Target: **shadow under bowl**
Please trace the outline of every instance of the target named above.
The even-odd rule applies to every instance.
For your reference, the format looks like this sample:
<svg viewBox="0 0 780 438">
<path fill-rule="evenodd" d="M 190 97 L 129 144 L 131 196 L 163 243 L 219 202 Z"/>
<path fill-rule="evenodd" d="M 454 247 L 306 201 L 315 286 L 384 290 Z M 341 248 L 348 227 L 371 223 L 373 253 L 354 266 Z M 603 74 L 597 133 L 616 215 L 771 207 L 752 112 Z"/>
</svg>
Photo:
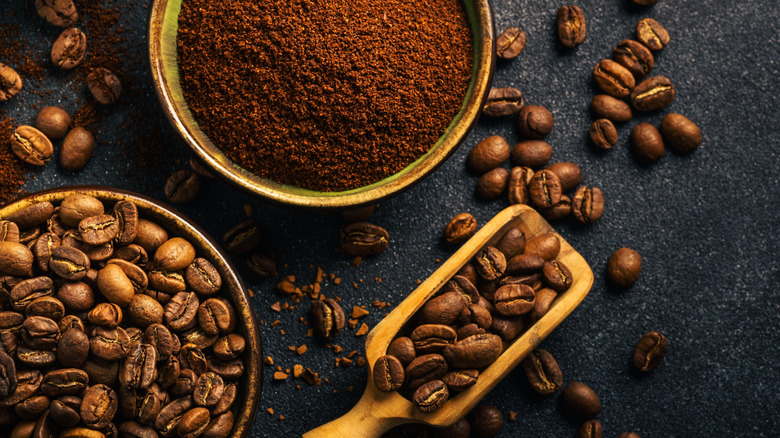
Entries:
<svg viewBox="0 0 780 438">
<path fill-rule="evenodd" d="M 197 157 L 222 178 L 245 190 L 262 198 L 286 205 L 331 209 L 345 209 L 376 203 L 404 191 L 430 174 L 452 154 L 467 136 L 477 120 L 490 88 L 495 64 L 495 47 L 493 14 L 488 0 L 471 0 L 463 1 L 472 33 L 473 47 L 473 64 L 471 80 L 460 109 L 436 143 L 423 155 L 400 171 L 375 183 L 350 190 L 330 192 L 311 190 L 280 183 L 254 174 L 231 160 L 200 128 L 188 106 L 182 91 L 177 60 L 177 44 L 178 18 L 183 0 L 154 0 L 151 8 L 149 30 L 149 52 L 152 74 L 156 91 L 164 112 L 175 130 Z"/>
</svg>

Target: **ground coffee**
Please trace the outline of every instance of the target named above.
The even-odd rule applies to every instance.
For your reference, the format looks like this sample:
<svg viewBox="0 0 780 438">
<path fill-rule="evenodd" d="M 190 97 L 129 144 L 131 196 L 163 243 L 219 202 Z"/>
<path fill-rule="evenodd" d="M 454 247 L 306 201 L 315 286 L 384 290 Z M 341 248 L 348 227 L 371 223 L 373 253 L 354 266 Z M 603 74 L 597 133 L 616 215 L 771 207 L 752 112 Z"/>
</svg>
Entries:
<svg viewBox="0 0 780 438">
<path fill-rule="evenodd" d="M 359 0 L 347 2 L 230 1 L 184 0 L 179 17 L 178 52 L 182 88 L 188 104 L 201 128 L 232 160 L 256 174 L 286 184 L 323 191 L 339 191 L 371 184 L 399 171 L 431 149 L 460 108 L 471 77 L 473 45 L 465 11 L 459 0 L 427 0 L 423 3 L 398 0 Z"/>
</svg>

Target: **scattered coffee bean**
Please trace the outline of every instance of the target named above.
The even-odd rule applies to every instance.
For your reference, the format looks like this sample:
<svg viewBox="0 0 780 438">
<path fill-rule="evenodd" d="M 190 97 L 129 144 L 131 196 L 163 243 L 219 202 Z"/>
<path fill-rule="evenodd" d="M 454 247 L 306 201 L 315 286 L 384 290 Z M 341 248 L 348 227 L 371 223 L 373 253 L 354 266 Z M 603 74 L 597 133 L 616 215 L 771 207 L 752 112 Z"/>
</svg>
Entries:
<svg viewBox="0 0 780 438">
<path fill-rule="evenodd" d="M 47 163 L 53 154 L 53 146 L 50 140 L 39 130 L 30 126 L 23 125 L 16 128 L 11 137 L 11 147 L 14 153 L 22 160 L 32 165 L 43 166 Z"/>
<path fill-rule="evenodd" d="M 516 57 L 521 53 L 525 46 L 527 38 L 525 32 L 518 28 L 514 27 L 510 27 L 501 33 L 496 40 L 497 52 L 498 56 L 503 59 L 511 59 Z"/>
<path fill-rule="evenodd" d="M 638 279 L 641 269 L 642 259 L 639 253 L 632 249 L 628 248 L 621 248 L 612 254 L 607 264 L 607 280 L 612 285 L 623 289 L 631 287 Z"/>
<path fill-rule="evenodd" d="M 702 140 L 702 135 L 698 126 L 685 116 L 674 113 L 670 113 L 665 116 L 662 121 L 660 127 L 660 132 L 665 143 L 669 146 L 676 152 L 682 154 L 687 154 L 691 153 L 698 148 Z"/>
<path fill-rule="evenodd" d="M 341 232 L 341 248 L 347 254 L 359 256 L 380 254 L 386 250 L 389 244 L 389 233 L 381 227 L 367 222 L 358 222 L 347 225 Z"/>
<path fill-rule="evenodd" d="M 547 164 L 552 155 L 552 147 L 546 142 L 542 140 L 526 140 L 518 143 L 514 146 L 511 152 L 512 162 L 517 166 L 536 168 L 542 167 Z"/>
<path fill-rule="evenodd" d="M 0 102 L 9 100 L 21 91 L 23 85 L 23 81 L 17 72 L 10 67 L 0 62 Z"/>
<path fill-rule="evenodd" d="M 650 331 L 643 336 L 637 344 L 634 352 L 633 359 L 634 364 L 639 371 L 647 372 L 653 370 L 666 355 L 668 348 L 668 339 L 661 333 L 654 331 Z"/>
<path fill-rule="evenodd" d="M 471 414 L 472 433 L 476 435 L 479 438 L 491 438 L 496 437 L 499 433 L 503 424 L 503 417 L 500 410 L 490 405 L 481 404 L 474 409 Z"/>
<path fill-rule="evenodd" d="M 654 58 L 651 52 L 642 44 L 633 40 L 624 40 L 615 47 L 612 52 L 612 58 L 618 63 L 627 69 L 638 79 L 644 78 L 654 68 Z"/>
<path fill-rule="evenodd" d="M 35 5 L 38 15 L 54 26 L 65 28 L 69 27 L 75 24 L 79 17 L 74 4 L 72 0 L 35 0 Z"/>
<path fill-rule="evenodd" d="M 467 162 L 468 168 L 474 172 L 483 173 L 501 166 L 510 156 L 510 147 L 506 140 L 500 136 L 495 135 L 486 138 L 478 143 L 468 154 Z"/>
<path fill-rule="evenodd" d="M 581 382 L 573 381 L 563 390 L 560 399 L 564 409 L 572 417 L 583 420 L 589 420 L 595 418 L 601 410 L 601 403 L 595 392 L 588 386 Z"/>
<path fill-rule="evenodd" d="M 182 169 L 175 172 L 167 179 L 164 190 L 166 198 L 170 201 L 176 203 L 183 203 L 188 202 L 195 198 L 200 189 L 200 177 L 190 169 Z"/>
<path fill-rule="evenodd" d="M 477 228 L 477 223 L 474 217 L 469 213 L 460 213 L 451 219 L 444 229 L 444 239 L 451 244 L 461 243 L 473 236 Z"/>
<path fill-rule="evenodd" d="M 522 108 L 524 104 L 522 93 L 520 90 L 512 87 L 505 87 L 503 88 L 491 88 L 487 99 L 483 109 L 482 114 L 492 117 L 502 117 L 518 113 Z"/>
<path fill-rule="evenodd" d="M 253 252 L 247 260 L 247 265 L 252 272 L 259 277 L 262 278 L 272 277 L 277 275 L 277 267 L 273 257 L 267 253 Z"/>
<path fill-rule="evenodd" d="M 586 37 L 587 31 L 586 21 L 582 9 L 578 6 L 571 5 L 560 7 L 557 11 L 557 28 L 558 38 L 561 44 L 569 48 L 573 48 L 583 43 Z"/>
<path fill-rule="evenodd" d="M 491 200 L 497 198 L 503 194 L 507 186 L 509 172 L 505 169 L 500 167 L 491 170 L 481 176 L 478 180 L 476 186 L 476 196 L 482 200 Z"/>
<path fill-rule="evenodd" d="M 559 178 L 561 185 L 561 189 L 563 193 L 569 192 L 578 186 L 582 181 L 582 173 L 581 169 L 577 164 L 570 162 L 564 162 L 560 163 L 556 163 L 548 167 L 547 169 L 555 173 Z"/>
<path fill-rule="evenodd" d="M 71 118 L 66 111 L 58 107 L 50 106 L 46 106 L 39 111 L 34 126 L 51 140 L 56 140 L 65 137 L 71 124 Z"/>
<path fill-rule="evenodd" d="M 326 298 L 323 300 L 316 300 L 312 301 L 311 310 L 311 324 L 315 334 L 319 337 L 325 339 L 333 339 L 344 327 L 346 321 L 344 312 L 340 305 L 334 299 Z"/>
<path fill-rule="evenodd" d="M 115 74 L 106 68 L 99 67 L 92 70 L 87 77 L 87 84 L 90 91 L 94 98 L 100 103 L 105 105 L 114 103 L 119 99 L 122 89 L 121 82 Z"/>
<path fill-rule="evenodd" d="M 53 64 L 59 68 L 65 70 L 70 70 L 81 64 L 86 52 L 86 37 L 80 29 L 74 27 L 70 27 L 62 32 L 53 45 L 51 52 L 51 59 Z"/>
<path fill-rule="evenodd" d="M 650 111 L 664 108 L 672 104 L 676 94 L 673 85 L 669 79 L 663 76 L 655 76 L 647 79 L 640 83 L 631 91 L 630 95 L 631 105 L 636 109 L 640 111 Z"/>
<path fill-rule="evenodd" d="M 589 132 L 590 140 L 598 147 L 602 149 L 611 149 L 617 142 L 618 138 L 617 131 L 613 123 L 605 118 L 596 120 L 591 126 Z"/>
<path fill-rule="evenodd" d="M 658 161 L 663 155 L 665 150 L 663 140 L 659 131 L 652 125 L 648 123 L 640 123 L 633 128 L 631 133 L 630 140 L 632 151 L 638 161 L 644 164 L 649 164 Z"/>
<path fill-rule="evenodd" d="M 594 419 L 595 420 L 589 420 L 582 424 L 578 432 L 578 438 L 602 438 L 603 434 L 603 428 L 600 422 Z"/>
<path fill-rule="evenodd" d="M 252 251 L 259 243 L 262 235 L 261 231 L 257 223 L 252 220 L 247 220 L 238 224 L 226 232 L 223 236 L 223 241 L 227 250 L 234 253 L 244 253 Z"/>
<path fill-rule="evenodd" d="M 535 172 L 531 168 L 516 166 L 511 169 L 508 179 L 508 197 L 510 205 L 519 204 L 528 204 L 530 201 L 530 196 L 528 190 L 528 185 Z"/>
<path fill-rule="evenodd" d="M 560 178 L 552 171 L 546 169 L 535 173 L 530 182 L 528 187 L 531 203 L 535 206 L 541 208 L 549 208 L 558 203 L 562 194 L 562 190 Z"/>
<path fill-rule="evenodd" d="M 621 100 L 605 94 L 601 94 L 593 97 L 590 104 L 590 109 L 599 116 L 614 122 L 626 122 L 631 120 L 633 116 L 632 111 L 628 103 Z"/>
<path fill-rule="evenodd" d="M 655 20 L 651 18 L 644 18 L 637 23 L 636 31 L 637 40 L 651 50 L 656 51 L 662 50 L 670 41 L 670 37 L 666 29 Z"/>
<path fill-rule="evenodd" d="M 593 69 L 592 76 L 599 88 L 609 95 L 618 98 L 622 98 L 628 96 L 634 88 L 636 84 L 634 77 L 630 71 L 616 62 L 610 59 L 603 59 Z"/>
<path fill-rule="evenodd" d="M 589 224 L 595 222 L 602 216 L 604 208 L 604 198 L 601 190 L 596 187 L 581 186 L 576 192 L 572 200 L 572 212 L 577 220 L 585 224 Z"/>
<path fill-rule="evenodd" d="M 517 126 L 522 136 L 529 139 L 539 139 L 543 138 L 552 131 L 554 122 L 552 114 L 546 108 L 535 105 L 527 105 L 522 108 L 518 114 Z"/>
</svg>

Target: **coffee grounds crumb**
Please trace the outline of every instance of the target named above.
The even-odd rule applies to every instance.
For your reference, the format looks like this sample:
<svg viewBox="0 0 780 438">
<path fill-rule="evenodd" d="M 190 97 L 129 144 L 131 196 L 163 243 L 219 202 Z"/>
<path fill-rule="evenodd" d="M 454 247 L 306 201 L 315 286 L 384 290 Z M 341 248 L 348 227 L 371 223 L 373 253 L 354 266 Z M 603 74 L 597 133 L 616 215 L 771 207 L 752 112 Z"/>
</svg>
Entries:
<svg viewBox="0 0 780 438">
<path fill-rule="evenodd" d="M 357 290 L 358 288 L 358 283 L 354 282 L 353 283 L 353 288 Z"/>
<path fill-rule="evenodd" d="M 361 256 L 357 256 L 352 260 L 351 264 L 355 267 L 359 267 L 362 262 L 362 258 Z"/>
<path fill-rule="evenodd" d="M 366 359 L 362 356 L 357 359 L 356 364 L 359 367 L 361 367 L 365 366 L 366 363 Z"/>
<path fill-rule="evenodd" d="M 509 419 L 510 421 L 514 421 L 515 420 L 517 415 L 516 412 L 512 411 L 509 411 Z"/>
<path fill-rule="evenodd" d="M 270 306 L 270 309 L 277 312 L 280 312 L 281 310 L 280 302 L 276 301 L 278 302 L 276 302 Z"/>
<path fill-rule="evenodd" d="M 250 298 L 254 297 L 254 291 L 253 293 L 252 289 L 248 289 L 248 293 L 250 297 Z"/>
<path fill-rule="evenodd" d="M 295 351 L 296 349 L 297 348 L 293 345 L 289 345 L 291 346 L 288 346 L 288 350 L 291 351 Z"/>
<path fill-rule="evenodd" d="M 355 328 L 358 321 L 355 319 L 350 319 L 348 322 L 348 326 L 350 329 L 354 329 Z"/>
<path fill-rule="evenodd" d="M 293 375 L 295 378 L 299 378 L 303 373 L 303 366 L 300 364 L 294 364 L 293 369 Z"/>
<path fill-rule="evenodd" d="M 289 303 L 284 303 L 281 305 L 281 309 L 284 310 L 289 308 L 290 307 Z"/>
<path fill-rule="evenodd" d="M 285 335 L 286 333 L 284 329 L 280 329 L 280 333 L 281 335 Z"/>
<path fill-rule="evenodd" d="M 270 408 L 270 407 L 266 409 L 266 413 L 267 412 L 271 415 L 275 414 L 274 413 L 274 412 L 273 408 Z"/>
<path fill-rule="evenodd" d="M 286 380 L 288 378 L 288 374 L 285 373 L 280 371 L 276 371 L 275 373 L 274 371 L 273 379 L 278 381 L 282 380 Z"/>
<path fill-rule="evenodd" d="M 279 420 L 284 420 L 285 418 L 285 416 L 281 414 L 279 416 Z"/>
<path fill-rule="evenodd" d="M 348 355 L 348 356 L 350 359 L 354 357 L 354 356 L 358 354 L 359 353 L 355 350 L 351 351 Z"/>
<path fill-rule="evenodd" d="M 368 325 L 365 323 L 363 323 L 355 334 L 357 336 L 362 336 L 368 333 L 369 329 Z"/>
<path fill-rule="evenodd" d="M 306 368 L 302 374 L 301 376 L 307 383 L 311 385 L 315 384 L 319 386 L 320 384 L 321 386 L 321 378 L 320 378 L 318 373 L 313 372 L 310 368 Z"/>
<path fill-rule="evenodd" d="M 279 320 L 275 320 L 271 325 L 271 327 L 275 327 L 281 324 L 281 321 Z"/>
<path fill-rule="evenodd" d="M 346 357 L 342 357 L 341 360 L 341 366 L 344 367 L 350 367 L 353 363 L 354 362 L 350 359 Z"/>
<path fill-rule="evenodd" d="M 351 384 L 349 387 L 348 385 L 347 391 L 349 392 L 353 392 L 354 388 Z"/>
<path fill-rule="evenodd" d="M 247 217 L 252 217 L 253 211 L 252 206 L 248 204 L 244 204 L 243 209 Z"/>
<path fill-rule="evenodd" d="M 333 280 L 334 285 L 340 285 L 341 281 L 341 278 L 337 277 Z"/>
<path fill-rule="evenodd" d="M 358 319 L 363 317 L 369 315 L 370 312 L 364 308 L 363 307 L 353 306 L 350 316 L 350 317 L 354 319 Z"/>
<path fill-rule="evenodd" d="M 382 281 L 381 277 L 375 277 L 374 280 L 377 283 L 382 283 Z"/>
<path fill-rule="evenodd" d="M 308 329 L 306 335 L 306 336 L 310 338 L 313 337 L 313 329 Z"/>
<path fill-rule="evenodd" d="M 295 350 L 296 352 L 299 356 L 304 354 L 307 350 L 307 346 L 304 344 L 303 344 L 300 346 Z"/>
<path fill-rule="evenodd" d="M 335 358 L 334 359 L 334 367 L 338 368 L 340 364 L 341 358 L 337 358 L 339 357 Z"/>
</svg>

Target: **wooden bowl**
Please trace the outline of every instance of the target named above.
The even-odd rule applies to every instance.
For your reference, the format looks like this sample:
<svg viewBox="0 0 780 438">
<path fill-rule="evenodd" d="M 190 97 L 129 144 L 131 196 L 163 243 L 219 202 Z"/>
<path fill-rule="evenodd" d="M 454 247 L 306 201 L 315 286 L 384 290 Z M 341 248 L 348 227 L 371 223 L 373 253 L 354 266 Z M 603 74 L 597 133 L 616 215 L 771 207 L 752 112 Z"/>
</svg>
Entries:
<svg viewBox="0 0 780 438">
<path fill-rule="evenodd" d="M 219 295 L 224 296 L 233 304 L 239 319 L 239 328 L 246 341 L 244 375 L 239 385 L 239 394 L 233 406 L 234 424 L 230 438 L 244 438 L 249 436 L 259 403 L 261 393 L 263 368 L 261 335 L 257 325 L 252 303 L 245 286 L 227 257 L 214 241 L 200 228 L 187 218 L 161 203 L 145 196 L 118 189 L 98 186 L 69 186 L 34 193 L 0 208 L 0 220 L 32 204 L 47 201 L 58 204 L 67 196 L 78 193 L 92 196 L 110 205 L 122 200 L 132 201 L 137 205 L 140 217 L 154 221 L 167 230 L 171 237 L 177 236 L 187 239 L 194 246 L 199 257 L 203 257 L 209 260 L 219 272 L 222 277 L 223 285 Z"/>
<path fill-rule="evenodd" d="M 218 175 L 241 188 L 263 198 L 283 204 L 316 208 L 346 209 L 374 203 L 397 194 L 415 184 L 433 171 L 448 158 L 466 137 L 478 118 L 491 85 L 495 59 L 494 25 L 489 0 L 470 0 L 464 2 L 473 36 L 474 56 L 472 78 L 461 108 L 444 133 L 428 152 L 399 172 L 375 183 L 346 191 L 332 192 L 321 192 L 277 183 L 269 179 L 260 177 L 241 167 L 227 157 L 223 151 L 199 127 L 184 98 L 180 83 L 177 59 L 177 44 L 178 16 L 183 0 L 154 0 L 150 14 L 149 37 L 149 53 L 155 89 L 164 111 L 174 128 L 184 141 L 201 160 Z"/>
</svg>

